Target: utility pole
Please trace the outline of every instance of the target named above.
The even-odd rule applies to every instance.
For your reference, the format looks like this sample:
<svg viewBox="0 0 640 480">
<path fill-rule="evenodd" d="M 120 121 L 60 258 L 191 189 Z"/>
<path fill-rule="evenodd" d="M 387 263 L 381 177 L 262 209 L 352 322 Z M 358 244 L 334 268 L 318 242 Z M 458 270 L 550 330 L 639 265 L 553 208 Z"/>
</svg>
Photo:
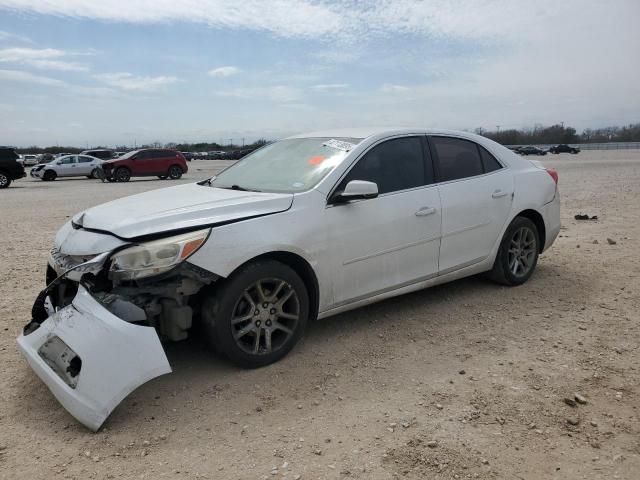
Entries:
<svg viewBox="0 0 640 480">
<path fill-rule="evenodd" d="M 498 135 L 500 132 L 500 125 L 496 125 Z"/>
</svg>

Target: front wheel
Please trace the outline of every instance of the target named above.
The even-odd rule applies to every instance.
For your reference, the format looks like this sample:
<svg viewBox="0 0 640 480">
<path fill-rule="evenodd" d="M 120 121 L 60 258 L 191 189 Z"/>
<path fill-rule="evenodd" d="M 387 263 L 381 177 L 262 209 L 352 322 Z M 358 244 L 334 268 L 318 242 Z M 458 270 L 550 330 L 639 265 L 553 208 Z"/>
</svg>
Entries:
<svg viewBox="0 0 640 480">
<path fill-rule="evenodd" d="M 255 368 L 269 365 L 286 355 L 303 335 L 309 314 L 309 298 L 305 285 L 296 272 L 286 265 L 272 260 L 265 260 L 246 265 L 235 272 L 219 286 L 203 304 L 202 317 L 209 340 L 215 350 L 224 354 L 234 363 L 245 368 Z"/>
<path fill-rule="evenodd" d="M 534 271 L 538 260 L 540 240 L 538 230 L 532 221 L 524 217 L 516 217 L 510 224 L 505 233 L 500 245 L 493 268 L 489 274 L 490 278 L 500 284 L 511 286 L 516 286 L 524 283 L 530 278 Z"/>
<path fill-rule="evenodd" d="M 56 179 L 57 175 L 55 171 L 51 170 L 47 170 L 44 174 L 42 178 L 45 181 L 53 181 Z"/>
<path fill-rule="evenodd" d="M 0 189 L 8 188 L 11 183 L 11 178 L 6 174 L 2 172 L 0 172 Z"/>
<path fill-rule="evenodd" d="M 117 182 L 127 182 L 129 181 L 131 177 L 131 173 L 128 168 L 123 167 L 121 167 L 116 170 L 114 175 L 116 183 Z"/>
</svg>

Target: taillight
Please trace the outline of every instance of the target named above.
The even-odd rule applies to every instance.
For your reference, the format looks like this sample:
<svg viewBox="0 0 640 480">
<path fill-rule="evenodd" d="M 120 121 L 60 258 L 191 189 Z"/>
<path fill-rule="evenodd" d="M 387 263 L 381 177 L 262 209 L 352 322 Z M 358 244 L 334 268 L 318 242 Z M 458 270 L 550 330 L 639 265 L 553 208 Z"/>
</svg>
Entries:
<svg viewBox="0 0 640 480">
<path fill-rule="evenodd" d="M 557 186 L 558 182 L 558 174 L 556 170 L 552 168 L 547 168 L 545 169 L 553 179 Z"/>
</svg>

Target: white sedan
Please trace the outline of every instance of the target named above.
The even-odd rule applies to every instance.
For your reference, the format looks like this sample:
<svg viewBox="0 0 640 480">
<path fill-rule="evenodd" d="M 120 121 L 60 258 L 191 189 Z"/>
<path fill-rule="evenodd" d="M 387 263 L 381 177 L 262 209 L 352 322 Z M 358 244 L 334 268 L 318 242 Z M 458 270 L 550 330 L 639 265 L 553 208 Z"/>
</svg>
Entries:
<svg viewBox="0 0 640 480">
<path fill-rule="evenodd" d="M 50 162 L 38 165 L 31 169 L 30 175 L 35 178 L 39 178 L 45 181 L 52 181 L 59 177 L 84 176 L 88 178 L 100 178 L 102 160 L 88 155 L 65 155 L 50 161 Z"/>
<path fill-rule="evenodd" d="M 560 229 L 558 173 L 517 155 L 487 138 L 461 132 L 419 129 L 331 131 L 290 137 L 257 150 L 210 180 L 147 192 L 101 205 L 79 213 L 58 232 L 49 260 L 47 285 L 34 304 L 33 318 L 17 341 L 30 364 L 61 402 L 79 421 L 96 430 L 120 401 L 141 383 L 172 370 L 159 341 L 186 339 L 194 322 L 201 322 L 214 348 L 241 367 L 263 367 L 283 357 L 300 339 L 307 323 L 376 301 L 483 272 L 503 285 L 521 285 L 533 275 L 539 255 L 553 243 Z"/>
</svg>

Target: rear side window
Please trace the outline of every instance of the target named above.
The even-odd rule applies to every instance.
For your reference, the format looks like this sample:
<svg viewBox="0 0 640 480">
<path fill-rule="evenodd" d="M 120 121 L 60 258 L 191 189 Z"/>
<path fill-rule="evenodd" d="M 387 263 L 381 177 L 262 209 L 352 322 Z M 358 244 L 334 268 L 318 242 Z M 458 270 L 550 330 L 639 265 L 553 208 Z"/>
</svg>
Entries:
<svg viewBox="0 0 640 480">
<path fill-rule="evenodd" d="M 91 157 L 79 156 L 78 159 L 79 159 L 79 163 L 89 163 L 93 161 L 93 158 Z"/>
<path fill-rule="evenodd" d="M 378 185 L 379 194 L 381 194 L 423 186 L 428 183 L 425 177 L 425 166 L 422 142 L 419 137 L 405 137 L 386 141 L 374 147 L 361 158 L 342 181 L 338 189 L 342 191 L 350 180 L 362 180 L 374 182 Z"/>
<path fill-rule="evenodd" d="M 475 143 L 467 140 L 449 137 L 443 137 L 433 136 L 431 140 L 437 159 L 439 178 L 440 182 L 455 180 L 480 175 L 484 173 L 483 166 L 479 151 Z"/>
<path fill-rule="evenodd" d="M 480 152 L 485 173 L 492 172 L 503 168 L 501 164 L 497 161 L 497 159 L 482 146 L 478 145 L 478 148 Z"/>
</svg>

